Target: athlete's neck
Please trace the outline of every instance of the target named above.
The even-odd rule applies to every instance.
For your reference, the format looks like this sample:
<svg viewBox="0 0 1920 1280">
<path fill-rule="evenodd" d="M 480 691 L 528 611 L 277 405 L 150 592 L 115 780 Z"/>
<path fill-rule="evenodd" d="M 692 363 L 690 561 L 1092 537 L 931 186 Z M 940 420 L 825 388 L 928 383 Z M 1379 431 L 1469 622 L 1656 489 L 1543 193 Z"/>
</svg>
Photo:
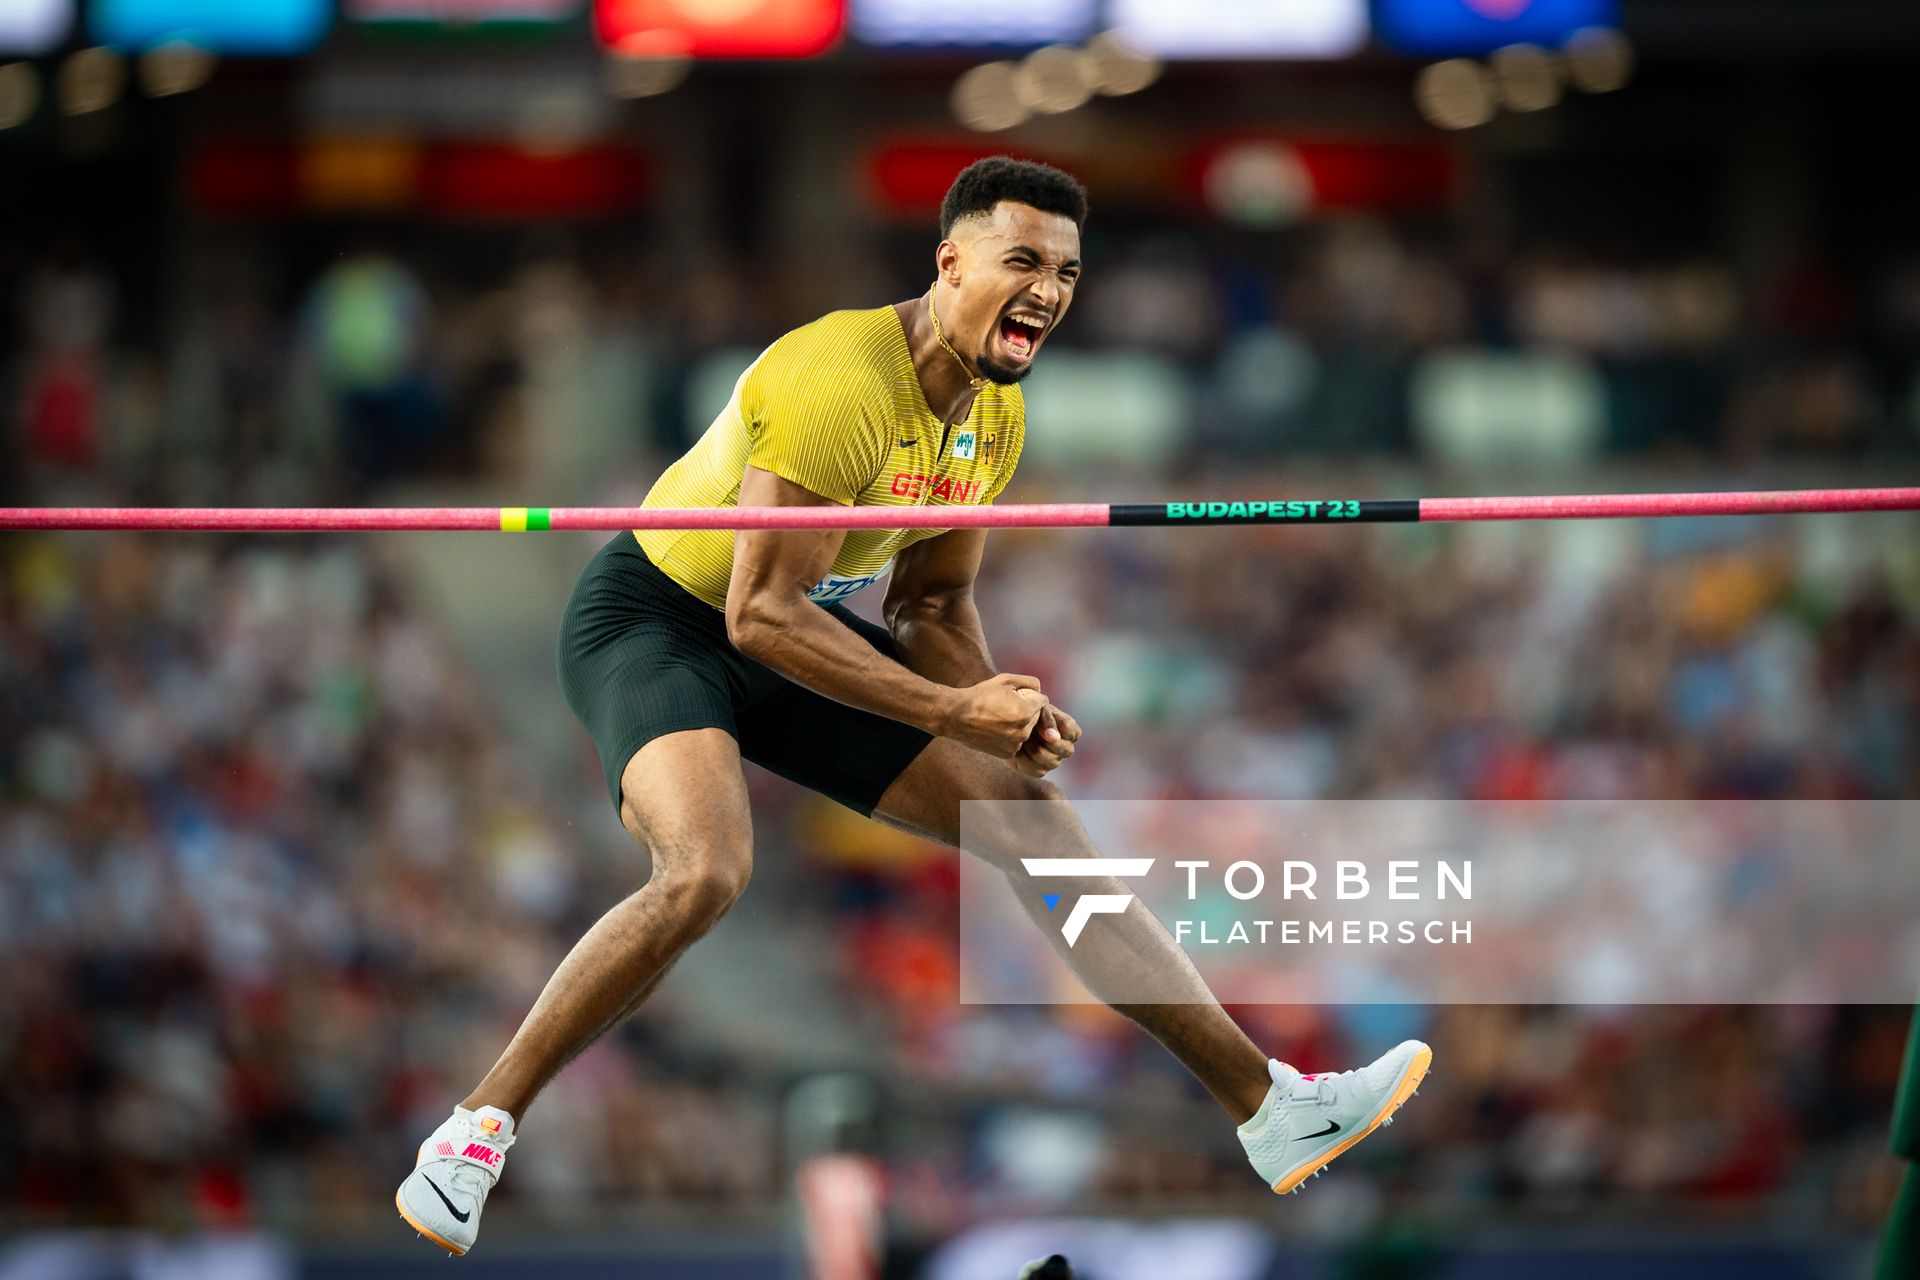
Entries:
<svg viewBox="0 0 1920 1280">
<path fill-rule="evenodd" d="M 977 392 L 971 381 L 971 371 L 946 350 L 939 341 L 928 315 L 926 294 L 894 305 L 906 337 L 913 366 L 928 405 L 943 422 L 956 424 L 966 419 Z"/>
</svg>

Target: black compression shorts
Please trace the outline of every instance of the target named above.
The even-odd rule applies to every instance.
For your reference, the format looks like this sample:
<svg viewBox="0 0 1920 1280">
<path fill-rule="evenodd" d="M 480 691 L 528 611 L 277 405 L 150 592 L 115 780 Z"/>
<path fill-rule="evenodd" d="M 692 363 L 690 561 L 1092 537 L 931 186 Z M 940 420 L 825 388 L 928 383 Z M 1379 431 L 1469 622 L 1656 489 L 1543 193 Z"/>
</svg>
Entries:
<svg viewBox="0 0 1920 1280">
<path fill-rule="evenodd" d="M 735 738 L 744 757 L 868 816 L 885 791 L 932 739 L 919 728 L 853 708 L 807 689 L 738 651 L 727 638 L 723 614 L 694 596 L 651 563 L 631 533 L 622 531 L 596 555 L 580 576 L 564 613 L 558 643 L 558 673 L 567 702 L 593 738 L 616 811 L 620 804 L 621 777 L 631 756 L 650 740 L 671 732 L 707 727 L 723 729 Z M 896 653 L 889 633 L 838 605 L 820 606 L 882 653 Z"/>
</svg>

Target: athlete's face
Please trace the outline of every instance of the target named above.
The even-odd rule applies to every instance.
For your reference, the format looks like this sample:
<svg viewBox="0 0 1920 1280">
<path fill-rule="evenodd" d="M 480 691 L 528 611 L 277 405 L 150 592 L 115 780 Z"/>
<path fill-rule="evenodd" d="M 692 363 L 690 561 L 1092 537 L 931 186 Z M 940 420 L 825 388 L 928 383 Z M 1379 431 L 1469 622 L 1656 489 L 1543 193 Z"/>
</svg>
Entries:
<svg viewBox="0 0 1920 1280">
<path fill-rule="evenodd" d="M 952 304 L 941 308 L 948 339 L 987 379 L 1004 384 L 1019 382 L 1031 369 L 1035 353 L 1069 309 L 1080 274 L 1079 230 L 1072 219 L 1011 201 L 1000 201 L 989 214 L 959 221 L 937 251 L 936 260 L 943 282 L 951 288 Z"/>
</svg>

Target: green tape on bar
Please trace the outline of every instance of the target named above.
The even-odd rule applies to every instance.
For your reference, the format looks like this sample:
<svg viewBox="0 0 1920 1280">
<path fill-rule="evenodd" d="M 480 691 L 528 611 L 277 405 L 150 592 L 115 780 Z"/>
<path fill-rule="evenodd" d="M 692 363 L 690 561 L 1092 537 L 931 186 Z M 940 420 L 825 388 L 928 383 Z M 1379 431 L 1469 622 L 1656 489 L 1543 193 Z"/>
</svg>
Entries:
<svg viewBox="0 0 1920 1280">
<path fill-rule="evenodd" d="M 1873 1280 L 1908 1280 L 1920 1272 L 1920 1167 L 1909 1166 L 1904 1170 L 1898 1193 L 1882 1232 L 1881 1245 Z"/>
<path fill-rule="evenodd" d="M 1906 1059 L 1896 1097 L 1892 1128 L 1892 1150 L 1909 1161 L 1920 1162 L 1920 1009 L 1911 1018 Z"/>
<path fill-rule="evenodd" d="M 546 531 L 551 529 L 550 508 L 527 508 L 525 528 L 530 531 Z"/>
</svg>

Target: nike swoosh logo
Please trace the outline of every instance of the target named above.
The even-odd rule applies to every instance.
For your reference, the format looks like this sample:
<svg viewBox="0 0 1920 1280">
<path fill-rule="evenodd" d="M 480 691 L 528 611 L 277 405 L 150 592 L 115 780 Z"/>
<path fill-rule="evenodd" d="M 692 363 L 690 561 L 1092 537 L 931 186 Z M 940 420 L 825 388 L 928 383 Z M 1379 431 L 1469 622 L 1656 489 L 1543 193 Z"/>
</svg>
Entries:
<svg viewBox="0 0 1920 1280">
<path fill-rule="evenodd" d="M 908 440 L 900 440 L 897 447 L 904 448 L 914 447 L 918 442 L 918 438 Z"/>
<path fill-rule="evenodd" d="M 423 1179 L 435 1192 L 458 1222 L 463 1224 L 467 1223 L 471 1215 L 471 1211 L 463 1212 L 456 1208 L 450 1200 L 440 1188 L 428 1178 L 423 1175 Z"/>
<path fill-rule="evenodd" d="M 1307 1140 L 1327 1136 L 1339 1132 L 1342 1127 L 1336 1122 L 1329 1121 L 1327 1128 L 1313 1134 L 1303 1135 L 1294 1141 Z"/>
</svg>

